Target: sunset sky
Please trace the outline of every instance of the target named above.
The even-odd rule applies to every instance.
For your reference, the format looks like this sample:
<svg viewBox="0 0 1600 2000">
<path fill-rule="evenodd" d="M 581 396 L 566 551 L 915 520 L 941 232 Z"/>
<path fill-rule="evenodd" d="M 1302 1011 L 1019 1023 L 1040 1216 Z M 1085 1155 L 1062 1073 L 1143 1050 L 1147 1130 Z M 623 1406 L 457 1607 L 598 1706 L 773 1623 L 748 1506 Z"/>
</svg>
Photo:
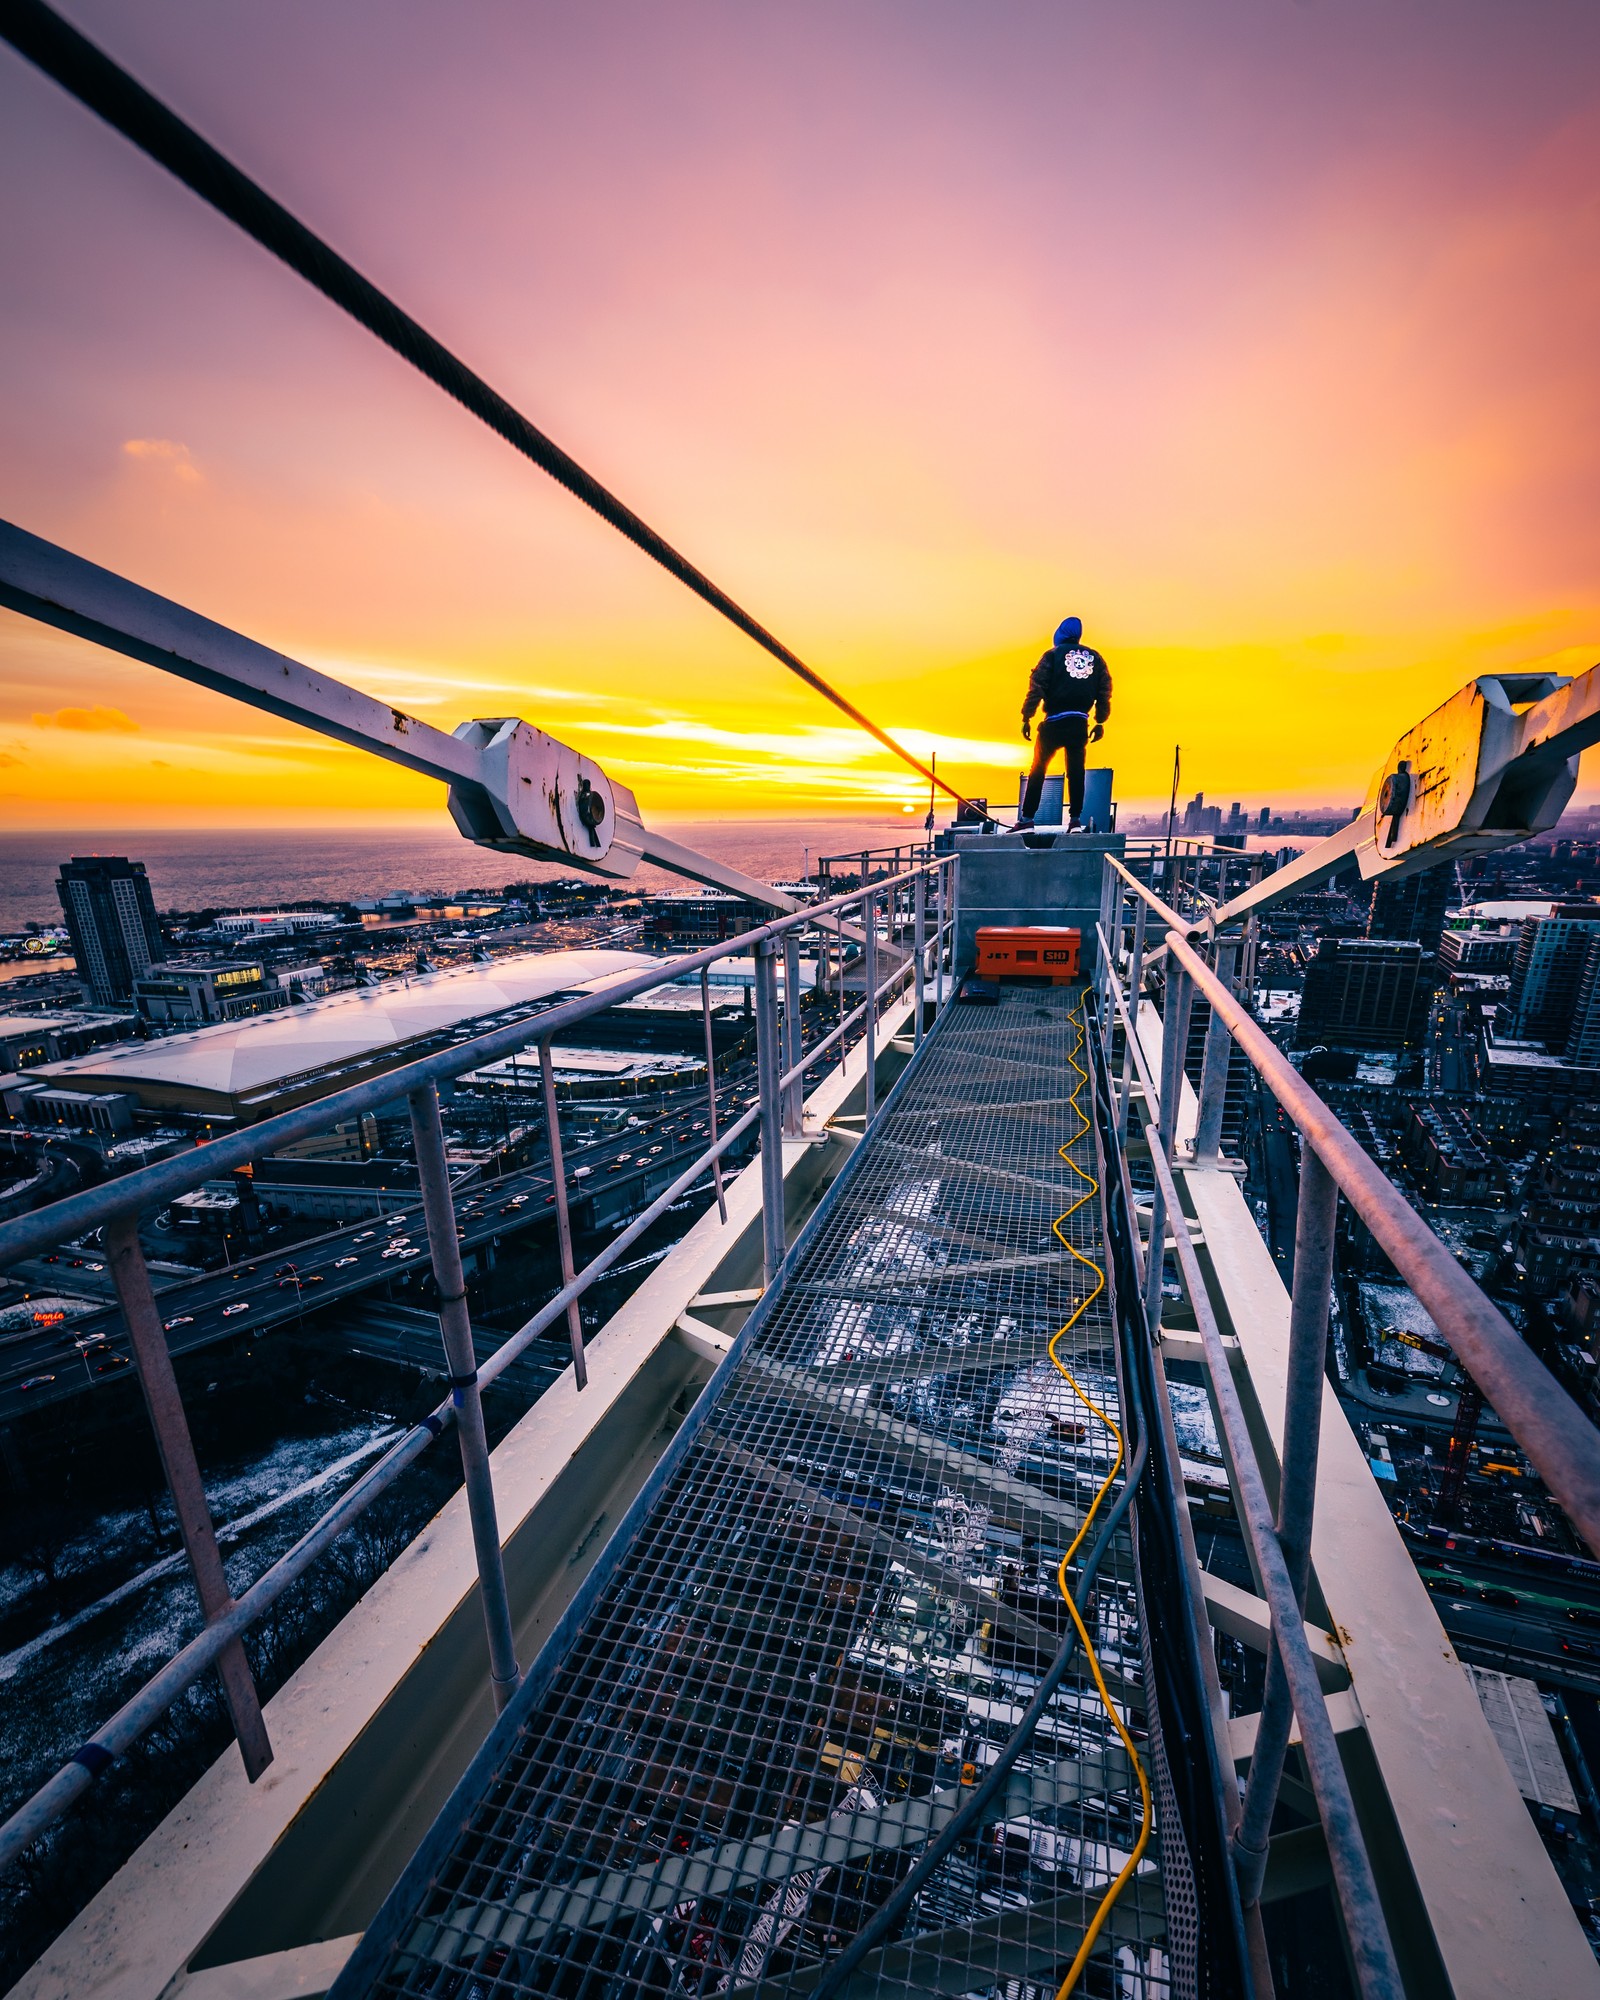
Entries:
<svg viewBox="0 0 1600 2000">
<path fill-rule="evenodd" d="M 1393 736 L 1478 671 L 1538 665 L 1571 672 L 1600 659 L 1600 15 L 1594 0 L 816 0 L 557 5 L 518 0 L 72 0 L 62 10 L 363 270 L 879 721 L 970 789 L 1013 800 L 1025 675 L 1059 617 L 1076 611 L 1118 680 L 1105 751 L 1125 803 L 1154 803 L 1181 739 L 1186 792 L 1289 804 L 1353 803 Z M 918 781 L 566 495 L 9 51 L 0 57 L 0 515 L 440 724 L 514 712 L 594 754 L 658 816 L 893 810 L 922 796 Z M 0 828 L 227 825 L 441 813 L 437 787 L 0 611 Z"/>
</svg>

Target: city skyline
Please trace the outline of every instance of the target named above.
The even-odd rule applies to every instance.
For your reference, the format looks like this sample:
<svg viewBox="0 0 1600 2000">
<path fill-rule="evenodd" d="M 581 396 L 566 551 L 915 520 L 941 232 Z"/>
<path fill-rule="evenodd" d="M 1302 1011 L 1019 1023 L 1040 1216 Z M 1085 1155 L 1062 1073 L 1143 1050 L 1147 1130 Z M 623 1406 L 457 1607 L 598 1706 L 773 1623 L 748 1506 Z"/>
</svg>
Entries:
<svg viewBox="0 0 1600 2000">
<path fill-rule="evenodd" d="M 971 789 L 1008 798 L 1023 680 L 1058 615 L 1081 613 L 1119 679 L 1105 754 L 1132 809 L 1164 799 L 1174 736 L 1208 792 L 1303 808 L 1359 797 L 1393 734 L 1480 670 L 1587 667 L 1595 656 L 1593 397 L 1597 23 L 1579 7 L 1454 9 L 1447 36 L 1426 13 L 1260 11 L 1239 1 L 1220 18 L 933 14 L 888 6 L 763 19 L 701 6 L 667 26 L 642 9 L 544 21 L 488 4 L 460 17 L 179 6 L 140 20 L 91 3 L 74 15 L 904 740 Z M 0 512 L 434 721 L 516 711 L 600 757 L 657 814 L 916 807 L 922 787 L 586 515 L 9 54 L 0 70 L 13 294 L 0 333 L 9 378 L 29 385 L 7 412 Z M 0 613 L 0 816 L 11 825 L 329 822 L 343 812 L 429 819 L 441 802 L 427 784 Z"/>
</svg>

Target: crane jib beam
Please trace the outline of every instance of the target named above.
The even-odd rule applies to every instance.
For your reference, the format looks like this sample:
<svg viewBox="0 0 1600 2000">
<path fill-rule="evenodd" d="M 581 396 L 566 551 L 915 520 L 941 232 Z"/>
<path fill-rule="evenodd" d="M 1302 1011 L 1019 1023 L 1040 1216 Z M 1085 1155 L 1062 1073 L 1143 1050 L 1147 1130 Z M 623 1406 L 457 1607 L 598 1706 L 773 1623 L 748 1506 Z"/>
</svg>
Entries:
<svg viewBox="0 0 1600 2000">
<path fill-rule="evenodd" d="M 597 763 L 528 724 L 508 718 L 464 724 L 452 735 L 15 526 L 0 521 L 0 602 L 11 609 L 448 785 L 452 818 L 466 837 L 503 851 L 531 855 L 612 879 L 627 879 L 642 860 L 788 914 L 799 906 L 792 897 L 644 826 L 631 790 L 611 780 Z M 586 800 L 603 808 L 594 826 L 583 817 Z"/>
</svg>

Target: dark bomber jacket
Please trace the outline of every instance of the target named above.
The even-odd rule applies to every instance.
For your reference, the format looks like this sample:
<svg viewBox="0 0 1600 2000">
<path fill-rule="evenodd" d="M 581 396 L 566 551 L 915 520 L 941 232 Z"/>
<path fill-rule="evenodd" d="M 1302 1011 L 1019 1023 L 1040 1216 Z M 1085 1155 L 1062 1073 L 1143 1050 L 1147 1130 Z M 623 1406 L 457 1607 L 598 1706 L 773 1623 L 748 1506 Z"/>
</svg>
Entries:
<svg viewBox="0 0 1600 2000">
<path fill-rule="evenodd" d="M 1062 712 L 1093 713 L 1100 724 L 1109 719 L 1113 681 L 1104 658 L 1095 649 L 1081 645 L 1070 647 L 1053 647 L 1040 658 L 1032 673 L 1022 711 L 1023 721 L 1030 721 L 1037 707 L 1047 716 Z"/>
</svg>

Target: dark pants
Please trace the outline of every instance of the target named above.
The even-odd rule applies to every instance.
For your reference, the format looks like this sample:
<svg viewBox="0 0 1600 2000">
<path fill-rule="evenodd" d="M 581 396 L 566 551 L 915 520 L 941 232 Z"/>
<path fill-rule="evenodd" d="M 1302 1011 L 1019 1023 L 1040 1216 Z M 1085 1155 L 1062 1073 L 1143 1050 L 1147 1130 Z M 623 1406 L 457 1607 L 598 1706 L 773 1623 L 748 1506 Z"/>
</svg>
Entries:
<svg viewBox="0 0 1600 2000">
<path fill-rule="evenodd" d="M 1035 735 L 1034 754 L 1020 816 L 1031 819 L 1036 815 L 1048 766 L 1057 750 L 1065 750 L 1066 757 L 1069 816 L 1074 821 L 1080 818 L 1083 805 L 1085 758 L 1088 727 L 1087 715 L 1068 715 L 1055 719 L 1041 719 Z"/>
</svg>

